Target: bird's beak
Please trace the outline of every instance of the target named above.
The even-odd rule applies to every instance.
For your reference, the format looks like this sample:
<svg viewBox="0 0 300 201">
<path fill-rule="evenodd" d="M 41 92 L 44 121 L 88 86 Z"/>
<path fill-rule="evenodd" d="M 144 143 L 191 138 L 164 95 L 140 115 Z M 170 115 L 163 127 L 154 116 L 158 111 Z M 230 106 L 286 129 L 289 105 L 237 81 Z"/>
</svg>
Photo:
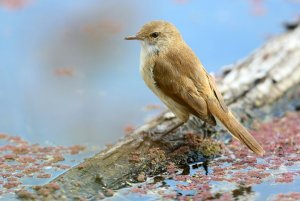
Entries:
<svg viewBox="0 0 300 201">
<path fill-rule="evenodd" d="M 127 40 L 142 40 L 143 38 L 139 36 L 128 36 L 123 39 Z"/>
</svg>

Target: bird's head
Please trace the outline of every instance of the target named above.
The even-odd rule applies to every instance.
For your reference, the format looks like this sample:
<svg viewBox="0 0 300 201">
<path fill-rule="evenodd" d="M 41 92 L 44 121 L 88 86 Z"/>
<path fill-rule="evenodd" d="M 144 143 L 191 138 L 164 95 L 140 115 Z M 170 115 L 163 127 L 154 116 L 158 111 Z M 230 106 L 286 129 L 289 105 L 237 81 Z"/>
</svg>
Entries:
<svg viewBox="0 0 300 201">
<path fill-rule="evenodd" d="M 145 24 L 136 35 L 132 36 L 125 37 L 126 40 L 138 40 L 142 41 L 142 45 L 149 46 L 154 46 L 159 49 L 161 49 L 170 46 L 175 41 L 182 38 L 177 28 L 172 24 L 168 22 L 164 21 L 152 21 L 150 22 Z"/>
</svg>

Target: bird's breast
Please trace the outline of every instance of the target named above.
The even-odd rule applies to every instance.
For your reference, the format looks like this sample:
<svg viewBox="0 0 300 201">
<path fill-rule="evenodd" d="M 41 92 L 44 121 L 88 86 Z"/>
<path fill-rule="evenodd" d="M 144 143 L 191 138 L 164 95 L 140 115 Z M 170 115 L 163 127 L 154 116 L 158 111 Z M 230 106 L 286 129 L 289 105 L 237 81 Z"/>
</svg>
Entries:
<svg viewBox="0 0 300 201">
<path fill-rule="evenodd" d="M 143 51 L 143 48 L 141 52 L 140 65 L 140 72 L 143 79 L 148 87 L 153 91 L 156 96 L 158 96 L 163 103 L 178 117 L 184 122 L 187 120 L 189 115 L 187 111 L 183 106 L 179 104 L 170 97 L 163 92 L 162 90 L 157 87 L 153 72 L 155 65 L 155 56 L 151 55 L 146 51 Z"/>
<path fill-rule="evenodd" d="M 162 102 L 166 104 L 167 107 L 173 111 L 173 109 L 172 109 L 175 105 L 176 103 L 161 90 L 157 87 L 154 77 L 153 72 L 153 70 L 155 63 L 151 61 L 147 60 L 143 61 L 141 61 L 140 72 L 143 79 L 146 84 L 153 92 Z"/>
<path fill-rule="evenodd" d="M 157 87 L 154 78 L 153 70 L 155 65 L 154 61 L 152 61 L 148 59 L 143 57 L 141 52 L 140 72 L 142 77 L 148 87 L 149 87 L 157 96 L 160 90 Z"/>
<path fill-rule="evenodd" d="M 144 42 L 142 42 L 142 46 L 140 56 L 140 72 L 142 76 L 142 77 L 149 88 L 157 95 L 159 89 L 156 86 L 156 84 L 154 78 L 153 71 L 155 64 L 155 57 L 157 56 L 156 53 L 158 50 L 158 48 L 154 46 L 148 44 Z"/>
</svg>

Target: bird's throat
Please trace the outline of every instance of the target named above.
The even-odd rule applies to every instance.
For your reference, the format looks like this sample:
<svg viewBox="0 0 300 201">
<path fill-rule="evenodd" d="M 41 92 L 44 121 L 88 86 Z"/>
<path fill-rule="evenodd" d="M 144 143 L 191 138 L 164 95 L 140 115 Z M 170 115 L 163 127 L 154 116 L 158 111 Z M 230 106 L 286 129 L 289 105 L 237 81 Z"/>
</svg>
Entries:
<svg viewBox="0 0 300 201">
<path fill-rule="evenodd" d="M 148 42 L 142 41 L 142 53 L 143 51 L 145 56 L 151 56 L 149 57 L 156 55 L 158 55 L 160 51 L 159 47 L 158 46 L 153 44 L 149 44 Z"/>
</svg>

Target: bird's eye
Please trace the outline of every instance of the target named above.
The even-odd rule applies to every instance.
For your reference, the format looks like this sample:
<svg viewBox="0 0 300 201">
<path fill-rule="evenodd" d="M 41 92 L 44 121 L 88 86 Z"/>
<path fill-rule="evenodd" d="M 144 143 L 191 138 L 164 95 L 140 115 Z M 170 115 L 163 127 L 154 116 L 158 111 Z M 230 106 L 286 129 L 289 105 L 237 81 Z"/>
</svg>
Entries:
<svg viewBox="0 0 300 201">
<path fill-rule="evenodd" d="M 158 32 L 154 32 L 150 34 L 151 37 L 156 38 L 160 35 L 159 34 Z"/>
</svg>

